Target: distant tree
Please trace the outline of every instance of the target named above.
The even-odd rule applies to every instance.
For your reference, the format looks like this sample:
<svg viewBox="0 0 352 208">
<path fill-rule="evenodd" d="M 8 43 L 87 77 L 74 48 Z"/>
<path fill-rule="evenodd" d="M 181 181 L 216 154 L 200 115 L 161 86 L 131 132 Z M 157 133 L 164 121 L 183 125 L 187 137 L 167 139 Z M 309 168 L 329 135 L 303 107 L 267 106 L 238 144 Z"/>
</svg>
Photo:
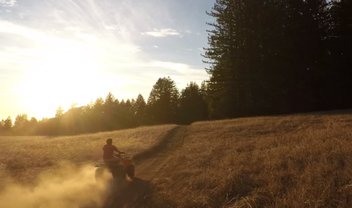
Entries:
<svg viewBox="0 0 352 208">
<path fill-rule="evenodd" d="M 3 126 L 5 131 L 11 130 L 11 129 L 13 126 L 11 117 L 8 117 L 8 118 L 4 120 L 4 122 Z"/>
<path fill-rule="evenodd" d="M 132 104 L 130 100 L 129 99 L 125 101 L 122 101 L 119 106 L 118 116 L 119 118 L 119 128 L 127 128 L 136 126 L 133 114 Z"/>
<path fill-rule="evenodd" d="M 0 123 L 0 134 L 3 134 L 4 132 L 4 120 L 1 120 Z"/>
<path fill-rule="evenodd" d="M 30 123 L 34 124 L 38 123 L 38 121 L 35 117 L 31 117 L 30 122 Z"/>
<path fill-rule="evenodd" d="M 102 112 L 103 110 L 104 101 L 103 98 L 99 97 L 100 98 L 97 98 L 93 105 L 93 109 L 98 112 Z"/>
<path fill-rule="evenodd" d="M 21 114 L 17 116 L 16 116 L 15 120 L 14 125 L 13 127 L 16 134 L 22 134 L 20 135 L 26 134 L 29 126 L 28 116 L 25 114 Z"/>
<path fill-rule="evenodd" d="M 178 98 L 179 94 L 174 82 L 170 77 L 165 78 L 159 78 L 152 88 L 150 95 L 148 99 L 148 115 L 152 122 L 157 124 L 164 123 L 172 123 L 176 122 L 177 106 Z"/>
<path fill-rule="evenodd" d="M 64 112 L 63 108 L 61 106 L 57 108 L 55 116 L 57 118 L 59 118 L 63 116 Z"/>
<path fill-rule="evenodd" d="M 61 117 L 60 121 L 55 118 L 49 120 L 51 125 L 49 125 L 51 129 L 51 131 L 56 132 L 52 134 L 54 134 L 58 133 L 59 134 L 68 134 L 68 135 L 72 134 L 76 134 L 83 133 L 85 128 L 84 128 L 83 124 L 84 112 L 84 107 L 72 107 Z"/>
<path fill-rule="evenodd" d="M 38 120 L 34 117 L 32 117 L 29 121 L 28 126 L 28 130 L 29 128 L 28 134 L 32 135 L 36 135 L 37 133 L 38 124 Z"/>
<path fill-rule="evenodd" d="M 104 105 L 108 107 L 111 107 L 118 102 L 117 100 L 111 92 L 109 92 L 106 97 L 104 101 Z"/>
<path fill-rule="evenodd" d="M 103 98 L 100 97 L 96 99 L 91 108 L 90 117 L 91 123 L 90 128 L 91 126 L 91 131 L 99 131 L 103 129 L 104 123 L 103 115 L 104 113 L 104 102 Z"/>
<path fill-rule="evenodd" d="M 40 121 L 39 121 L 37 126 L 36 133 L 39 135 L 58 135 L 63 134 L 63 131 L 60 129 L 59 131 L 57 120 L 56 118 L 45 118 Z"/>
<path fill-rule="evenodd" d="M 179 116 L 180 122 L 185 123 L 190 123 L 194 121 L 205 120 L 207 117 L 207 105 L 203 95 L 199 87 L 196 83 L 192 82 L 183 90 L 182 91 L 179 100 Z"/>
<path fill-rule="evenodd" d="M 119 123 L 118 118 L 117 112 L 119 103 L 118 102 L 118 101 L 111 92 L 109 92 L 104 101 L 102 108 L 102 121 L 103 119 L 102 127 L 103 129 L 101 130 L 112 130 L 117 128 L 117 123 Z"/>
<path fill-rule="evenodd" d="M 145 100 L 141 94 L 139 94 L 136 99 L 132 106 L 132 113 L 134 117 L 134 119 L 137 125 L 147 124 L 146 123 L 146 109 L 147 105 L 145 101 Z"/>
</svg>

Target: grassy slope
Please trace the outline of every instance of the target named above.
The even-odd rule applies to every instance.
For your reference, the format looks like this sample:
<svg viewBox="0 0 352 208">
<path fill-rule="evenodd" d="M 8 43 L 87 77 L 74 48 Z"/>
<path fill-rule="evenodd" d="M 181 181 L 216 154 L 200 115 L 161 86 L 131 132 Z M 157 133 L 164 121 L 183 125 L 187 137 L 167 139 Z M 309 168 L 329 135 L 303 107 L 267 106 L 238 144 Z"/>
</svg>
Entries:
<svg viewBox="0 0 352 208">
<path fill-rule="evenodd" d="M 210 122 L 200 122 L 184 128 L 181 133 L 173 138 L 173 148 L 166 147 L 167 151 L 160 155 L 145 161 L 150 170 L 141 164 L 139 175 L 151 180 L 159 188 L 160 197 L 177 207 L 339 207 L 352 207 L 352 114 L 330 115 L 303 115 L 248 118 Z M 154 168 L 150 167 L 154 163 Z"/>
<path fill-rule="evenodd" d="M 55 167 L 56 164 L 61 161 L 70 161 L 77 164 L 84 163 L 94 163 L 101 159 L 102 155 L 102 148 L 107 138 L 113 138 L 113 142 L 119 149 L 132 155 L 143 151 L 150 148 L 157 143 L 167 132 L 175 127 L 175 125 L 162 125 L 164 126 L 146 127 L 117 131 L 74 136 L 56 137 L 0 137 L 0 174 L 5 171 L 7 175 L 15 178 L 19 182 L 30 183 L 41 172 Z"/>
<path fill-rule="evenodd" d="M 141 152 L 160 142 L 160 138 L 166 137 L 166 141 L 158 148 L 154 148 L 154 152 L 150 152 L 137 162 L 137 176 L 150 181 L 156 186 L 158 193 L 153 195 L 153 207 L 166 207 L 165 203 L 175 207 L 352 207 L 352 114 L 313 114 L 271 117 L 262 117 L 195 123 L 189 126 L 181 126 L 169 134 L 175 126 L 147 127 L 128 130 L 61 138 L 0 138 L 0 167 L 6 168 L 12 175 L 27 175 L 31 171 L 36 173 L 52 166 L 55 162 L 63 159 L 78 162 L 94 161 L 101 157 L 101 146 L 107 137 L 113 137 L 115 143 L 123 150 L 133 154 Z"/>
</svg>

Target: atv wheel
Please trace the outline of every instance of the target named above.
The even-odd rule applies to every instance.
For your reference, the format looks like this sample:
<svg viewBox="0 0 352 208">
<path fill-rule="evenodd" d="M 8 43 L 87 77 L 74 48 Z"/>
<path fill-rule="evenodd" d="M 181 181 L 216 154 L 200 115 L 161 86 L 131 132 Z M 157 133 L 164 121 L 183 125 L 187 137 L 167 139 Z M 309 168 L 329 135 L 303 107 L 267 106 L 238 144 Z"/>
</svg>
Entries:
<svg viewBox="0 0 352 208">
<path fill-rule="evenodd" d="M 134 165 L 130 165 L 126 167 L 126 174 L 129 178 L 133 179 L 135 175 L 135 169 Z"/>
</svg>

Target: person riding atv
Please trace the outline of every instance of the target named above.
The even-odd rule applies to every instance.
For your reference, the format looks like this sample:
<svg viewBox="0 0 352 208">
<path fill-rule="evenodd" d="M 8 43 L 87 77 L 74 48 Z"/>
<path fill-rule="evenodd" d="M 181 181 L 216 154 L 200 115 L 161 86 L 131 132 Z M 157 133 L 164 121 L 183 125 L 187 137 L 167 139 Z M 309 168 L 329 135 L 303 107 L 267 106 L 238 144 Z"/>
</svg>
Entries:
<svg viewBox="0 0 352 208">
<path fill-rule="evenodd" d="M 112 140 L 113 139 L 109 138 L 106 140 L 106 144 L 103 147 L 103 159 L 106 164 L 108 164 L 112 161 L 115 160 L 114 155 L 115 151 L 116 152 L 119 154 L 124 154 L 124 152 L 119 151 L 116 146 L 112 144 Z"/>
<path fill-rule="evenodd" d="M 126 157 L 124 152 L 118 150 L 116 146 L 112 145 L 112 139 L 110 138 L 106 140 L 106 143 L 103 148 L 103 158 L 104 164 L 97 165 L 96 173 L 96 177 L 97 179 L 101 177 L 106 169 L 111 173 L 114 179 L 126 179 L 126 175 L 128 178 L 133 179 L 134 177 L 134 166 L 132 160 L 127 157 Z"/>
</svg>

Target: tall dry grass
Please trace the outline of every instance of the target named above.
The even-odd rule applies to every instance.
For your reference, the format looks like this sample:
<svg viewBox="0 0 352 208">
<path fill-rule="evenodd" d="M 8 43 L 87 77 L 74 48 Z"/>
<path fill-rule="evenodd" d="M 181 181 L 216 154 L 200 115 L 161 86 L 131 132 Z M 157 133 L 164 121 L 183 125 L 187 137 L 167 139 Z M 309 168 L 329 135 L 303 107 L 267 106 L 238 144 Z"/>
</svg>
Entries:
<svg viewBox="0 0 352 208">
<path fill-rule="evenodd" d="M 106 207 L 106 203 L 114 189 L 114 184 L 110 181 L 109 177 L 104 180 L 95 181 L 95 168 L 93 164 L 102 158 L 102 148 L 107 138 L 112 138 L 114 143 L 119 149 L 132 155 L 145 151 L 159 144 L 168 133 L 177 126 L 173 125 L 163 125 L 165 126 L 144 127 L 126 130 L 74 136 L 60 137 L 0 137 L 0 207 L 13 208 L 36 208 L 40 207 L 53 208 L 91 208 Z"/>
<path fill-rule="evenodd" d="M 11 175 L 16 182 L 30 183 L 43 170 L 54 172 L 58 161 L 70 161 L 75 164 L 88 163 L 98 160 L 101 156 L 101 148 L 106 138 L 112 137 L 116 145 L 122 150 L 134 154 L 142 152 L 158 144 L 162 144 L 163 149 L 155 148 L 155 153 L 148 153 L 148 158 L 141 159 L 137 167 L 137 176 L 143 179 L 150 179 L 156 190 L 151 197 L 151 207 L 224 207 L 228 208 L 281 207 L 352 207 L 352 114 L 308 114 L 285 116 L 258 117 L 195 123 L 189 126 L 181 127 L 167 138 L 167 143 L 161 141 L 176 125 L 137 128 L 137 129 L 77 136 L 48 138 L 40 137 L 26 138 L 22 137 L 0 138 L 0 186 L 5 177 Z M 88 187 L 90 183 L 83 183 L 80 187 Z M 84 175 L 90 175 L 85 172 L 80 172 Z"/>
<path fill-rule="evenodd" d="M 145 127 L 116 131 L 82 135 L 75 136 L 45 137 L 22 136 L 0 137 L 0 175 L 6 175 L 13 178 L 18 182 L 23 183 L 32 183 L 41 172 L 51 170 L 56 171 L 56 166 L 62 161 L 69 161 L 74 164 L 79 165 L 90 163 L 95 163 L 102 158 L 102 148 L 107 138 L 112 138 L 114 143 L 120 150 L 132 155 L 144 151 L 159 142 L 169 130 L 173 129 L 176 125 L 162 125 L 164 126 Z"/>
<path fill-rule="evenodd" d="M 248 118 L 210 122 L 199 122 L 187 127 L 184 137 L 178 138 L 183 145 L 169 153 L 167 161 L 162 167 L 162 171 L 155 171 L 152 181 L 157 187 L 163 198 L 171 202 L 170 206 L 179 207 L 230 207 L 234 208 L 275 207 L 352 207 L 352 114 L 308 114 L 304 115 Z"/>
</svg>

